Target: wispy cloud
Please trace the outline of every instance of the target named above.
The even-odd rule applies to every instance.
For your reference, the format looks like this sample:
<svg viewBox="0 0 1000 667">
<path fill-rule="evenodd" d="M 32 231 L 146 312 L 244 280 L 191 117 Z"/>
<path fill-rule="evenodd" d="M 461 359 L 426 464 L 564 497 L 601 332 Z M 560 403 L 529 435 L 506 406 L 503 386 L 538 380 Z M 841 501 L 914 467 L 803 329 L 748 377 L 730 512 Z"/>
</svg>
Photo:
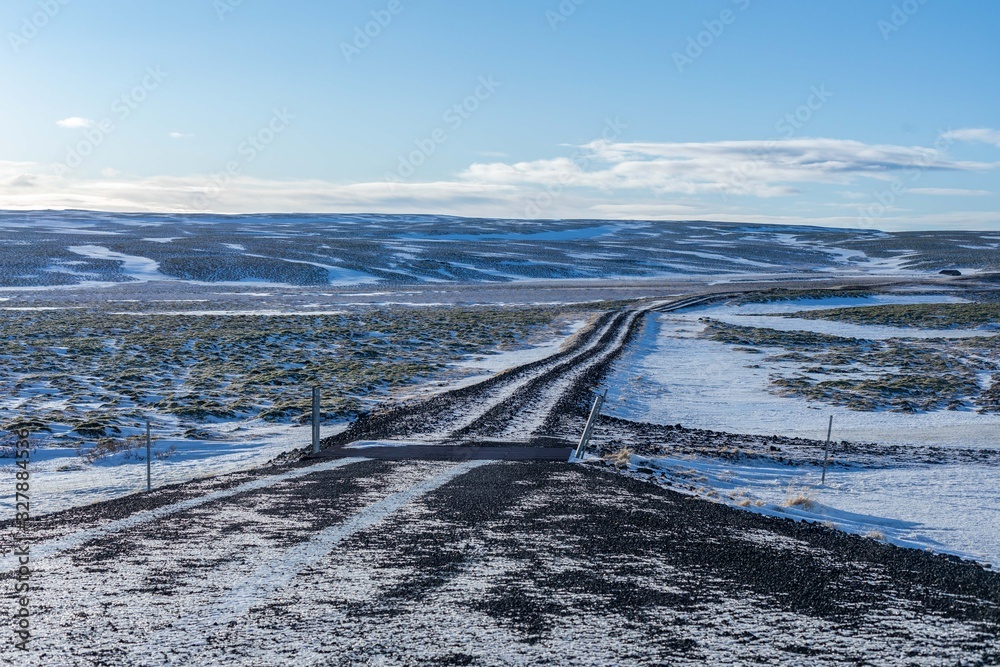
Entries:
<svg viewBox="0 0 1000 667">
<path fill-rule="evenodd" d="M 7 183 L 10 187 L 20 188 L 29 187 L 34 187 L 36 184 L 36 178 L 30 174 L 25 174 L 21 173 L 7 181 Z"/>
<path fill-rule="evenodd" d="M 983 171 L 997 168 L 997 163 L 954 161 L 934 148 L 866 144 L 858 141 L 807 138 L 772 141 L 740 141 L 693 143 L 617 143 L 597 141 L 585 145 L 586 159 L 557 158 L 510 164 L 501 162 L 472 165 L 458 176 L 461 180 L 483 183 L 553 186 L 559 184 L 584 188 L 646 190 L 659 194 L 726 194 L 762 197 L 790 196 L 798 193 L 801 183 L 848 184 L 863 178 L 887 180 L 896 172 L 916 168 L 932 171 Z"/>
<path fill-rule="evenodd" d="M 189 138 L 194 136 L 193 134 L 176 131 L 173 131 L 168 134 L 169 138 L 177 140 L 180 139 Z"/>
<path fill-rule="evenodd" d="M 951 130 L 941 134 L 945 139 L 970 142 L 984 143 L 1000 147 L 1000 130 L 989 128 L 968 128 L 964 129 Z"/>
<path fill-rule="evenodd" d="M 994 194 L 990 191 L 986 190 L 980 190 L 953 188 L 911 188 L 907 192 L 918 194 L 940 196 L 988 196 Z"/>
<path fill-rule="evenodd" d="M 71 129 L 83 129 L 91 127 L 94 125 L 94 121 L 86 118 L 78 117 L 71 117 L 56 121 L 56 125 L 62 128 Z"/>
<path fill-rule="evenodd" d="M 786 222 L 857 226 L 856 205 L 846 204 L 872 183 L 881 188 L 907 170 L 919 169 L 921 173 L 978 174 L 999 168 L 1000 163 L 960 161 L 941 150 L 918 146 L 898 146 L 819 138 L 786 140 L 687 143 L 595 142 L 575 147 L 574 156 L 521 162 L 495 160 L 471 164 L 451 177 L 432 181 L 339 183 L 316 179 L 265 179 L 238 174 L 200 209 L 209 178 L 202 174 L 137 178 L 109 170 L 97 178 L 62 176 L 50 165 L 0 162 L 0 208 L 80 208 L 112 210 L 241 213 L 246 212 L 348 212 L 431 213 L 512 218 L 525 217 L 525 201 L 556 192 L 543 216 Z M 983 190 L 932 187 L 926 180 L 913 193 L 953 197 L 954 213 L 893 209 L 879 219 L 879 227 L 900 228 L 950 224 L 961 227 L 1000 227 L 1000 212 L 970 210 L 968 199 L 991 194 Z M 15 187 L 14 178 L 32 173 L 32 187 Z M 828 186 L 826 202 L 817 187 Z M 742 195 L 740 200 L 726 200 L 725 194 Z M 809 190 L 809 196 L 795 194 Z"/>
</svg>

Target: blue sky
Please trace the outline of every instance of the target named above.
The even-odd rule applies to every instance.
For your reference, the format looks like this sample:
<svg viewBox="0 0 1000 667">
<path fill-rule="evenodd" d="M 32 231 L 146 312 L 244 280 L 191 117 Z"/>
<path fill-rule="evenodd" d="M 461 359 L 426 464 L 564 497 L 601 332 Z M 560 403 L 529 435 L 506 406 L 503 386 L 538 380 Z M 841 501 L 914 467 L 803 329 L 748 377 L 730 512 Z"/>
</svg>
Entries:
<svg viewBox="0 0 1000 667">
<path fill-rule="evenodd" d="M 814 2 L 731 0 L 689 2 L 580 0 L 287 2 L 272 0 L 101 0 L 7 0 L 0 8 L 0 121 L 0 207 L 239 212 L 272 211 L 439 213 L 477 216 L 748 220 L 887 228 L 1000 228 L 1000 39 L 1000 4 L 983 0 L 949 3 L 938 0 L 818 0 Z"/>
</svg>

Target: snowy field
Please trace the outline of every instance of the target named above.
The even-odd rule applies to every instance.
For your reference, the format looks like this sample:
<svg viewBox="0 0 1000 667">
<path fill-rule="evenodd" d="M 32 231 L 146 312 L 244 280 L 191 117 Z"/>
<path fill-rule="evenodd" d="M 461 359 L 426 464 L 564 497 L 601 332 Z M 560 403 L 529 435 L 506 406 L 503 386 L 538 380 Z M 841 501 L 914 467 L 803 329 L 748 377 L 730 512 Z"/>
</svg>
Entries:
<svg viewBox="0 0 1000 667">
<path fill-rule="evenodd" d="M 156 487 L 258 467 L 281 454 L 308 446 L 311 436 L 310 427 L 289 423 L 287 418 L 276 423 L 258 418 L 210 418 L 201 422 L 162 414 L 153 419 L 152 483 Z M 146 489 L 145 447 L 141 425 L 120 423 L 120 437 L 129 439 L 133 446 L 92 461 L 86 459 L 87 449 L 78 451 L 62 441 L 75 433 L 65 425 L 49 424 L 55 433 L 40 433 L 32 436 L 37 446 L 32 453 L 32 509 L 36 516 L 131 494 Z M 554 354 L 587 323 L 589 317 L 561 318 L 556 327 L 540 330 L 516 344 L 482 353 L 464 355 L 423 381 L 394 388 L 384 395 L 370 397 L 372 402 L 420 398 L 478 382 L 509 368 L 534 361 Z M 22 399 L 14 403 L 0 401 L 0 408 L 8 415 L 36 414 L 25 411 L 26 402 Z M 321 433 L 324 438 L 339 432 L 347 425 L 348 419 L 328 420 Z M 0 457 L 0 475 L 13 477 L 13 459 Z M 13 497 L 0 496 L 0 511 L 13 511 Z M 198 430 L 200 437 L 182 437 L 187 428 Z M 190 317 L 207 317 L 200 312 L 187 310 L 183 314 Z M 452 355 L 442 347 L 437 353 L 443 360 Z M 300 316 L 304 314 L 283 312 L 274 317 Z M 59 404 L 66 411 L 74 406 Z M 233 313 L 214 313 L 227 317 Z M 308 318 L 320 314 L 309 312 Z"/>
<path fill-rule="evenodd" d="M 834 415 L 834 441 L 1000 448 L 1000 414 L 984 414 L 969 410 L 946 410 L 917 414 L 886 411 L 862 412 L 828 404 L 775 395 L 768 384 L 772 374 L 799 372 L 799 365 L 793 362 L 769 362 L 759 358 L 781 350 L 765 348 L 759 356 L 734 352 L 733 346 L 701 337 L 705 318 L 746 326 L 777 328 L 787 331 L 813 331 L 848 337 L 862 336 L 868 339 L 991 336 L 996 332 L 954 330 L 932 331 L 876 326 L 862 326 L 796 318 L 759 316 L 765 313 L 783 313 L 839 307 L 907 303 L 952 303 L 962 301 L 954 296 L 876 295 L 865 298 L 838 298 L 741 305 L 715 305 L 651 316 L 641 338 L 627 353 L 608 382 L 609 389 L 607 413 L 629 419 L 664 424 L 682 423 L 686 427 L 754 434 L 825 439 L 829 415 Z"/>
<path fill-rule="evenodd" d="M 220 429 L 228 436 L 225 440 L 194 440 L 157 435 L 152 450 L 151 475 L 153 488 L 250 469 L 263 465 L 280 454 L 307 446 L 311 437 L 311 430 L 307 427 L 284 424 L 277 425 L 255 420 L 227 424 Z M 41 515 L 146 491 L 145 449 L 140 448 L 132 455 L 117 455 L 92 464 L 83 463 L 73 451 L 60 448 L 39 448 L 31 460 L 32 506 L 34 515 Z M 13 479 L 13 467 L 9 460 L 0 460 L 0 475 L 8 475 Z M 345 426 L 338 424 L 321 429 L 323 438 L 338 432 Z M 2 512 L 13 511 L 13 500 L 4 496 L 0 501 Z"/>
<path fill-rule="evenodd" d="M 319 215 L 206 215 L 108 214 L 79 211 L 47 212 L 0 212 L 0 288 L 100 288 L 122 283 L 163 282 L 194 284 L 320 287 L 405 284 L 504 283 L 544 280 L 729 276 L 927 275 L 946 268 L 974 272 L 1000 270 L 996 237 L 977 232 L 886 233 L 878 231 L 697 222 L 460 219 L 445 216 Z"/>
<path fill-rule="evenodd" d="M 947 295 L 877 295 L 864 298 L 807 300 L 739 305 L 716 305 L 651 316 L 642 337 L 618 364 L 609 385 L 607 414 L 635 420 L 728 432 L 825 439 L 829 416 L 833 416 L 834 462 L 838 441 L 996 450 L 1000 445 L 1000 415 L 968 409 L 907 413 L 884 410 L 865 412 L 773 393 L 772 375 L 801 371 L 795 362 L 766 361 L 782 350 L 769 348 L 754 356 L 733 349 L 732 345 L 701 337 L 707 318 L 728 323 L 880 340 L 904 338 L 962 338 L 995 335 L 995 330 L 919 330 L 782 317 L 778 314 L 838 307 L 925 303 L 957 303 L 963 300 Z M 645 468 L 664 473 L 660 481 L 670 480 L 673 488 L 767 514 L 827 522 L 849 532 L 874 535 L 896 544 L 958 554 L 1000 567 L 1000 469 L 986 465 L 889 465 L 876 469 L 833 465 L 823 486 L 817 468 L 755 463 L 736 463 L 696 457 L 649 459 L 633 455 L 630 469 Z"/>
</svg>

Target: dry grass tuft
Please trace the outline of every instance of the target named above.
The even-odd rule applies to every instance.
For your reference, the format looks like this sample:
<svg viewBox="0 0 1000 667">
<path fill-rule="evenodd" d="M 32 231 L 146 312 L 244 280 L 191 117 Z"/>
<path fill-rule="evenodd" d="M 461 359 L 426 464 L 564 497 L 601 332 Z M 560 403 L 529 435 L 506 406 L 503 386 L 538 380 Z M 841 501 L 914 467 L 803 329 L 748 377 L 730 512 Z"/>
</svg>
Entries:
<svg viewBox="0 0 1000 667">
<path fill-rule="evenodd" d="M 886 536 L 881 530 L 870 530 L 863 535 L 864 537 L 884 542 L 886 540 Z"/>
<path fill-rule="evenodd" d="M 789 487 L 785 501 L 781 504 L 785 507 L 797 507 L 808 511 L 812 511 L 816 505 L 815 501 L 806 489 L 795 490 Z"/>
<path fill-rule="evenodd" d="M 605 460 L 606 460 L 618 467 L 625 467 L 629 465 L 631 457 L 634 453 L 632 449 L 627 447 L 623 447 L 616 452 L 605 456 Z"/>
</svg>

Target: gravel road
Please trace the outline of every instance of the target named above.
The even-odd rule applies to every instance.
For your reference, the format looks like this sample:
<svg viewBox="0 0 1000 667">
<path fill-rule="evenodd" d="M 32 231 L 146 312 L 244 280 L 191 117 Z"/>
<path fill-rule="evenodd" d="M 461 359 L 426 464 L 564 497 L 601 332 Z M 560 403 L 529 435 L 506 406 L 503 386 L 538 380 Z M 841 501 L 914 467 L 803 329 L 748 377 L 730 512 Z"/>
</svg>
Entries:
<svg viewBox="0 0 1000 667">
<path fill-rule="evenodd" d="M 118 522 L 86 522 L 101 506 L 48 517 L 36 554 L 32 649 L 27 656 L 5 648 L 0 663 L 23 665 L 374 665 L 871 664 L 996 664 L 1000 659 L 1000 577 L 970 563 L 893 547 L 818 526 L 765 517 L 686 497 L 591 466 L 560 463 L 379 461 L 345 459 L 237 481 L 203 503 L 194 495 L 181 510 L 161 501 L 172 489 L 132 498 L 125 517 L 115 503 L 106 503 Z"/>
<path fill-rule="evenodd" d="M 17 651 L 11 624 L 0 659 L 2 665 L 682 665 L 726 664 L 823 665 L 1000 665 L 1000 576 L 974 564 L 845 534 L 826 527 L 772 518 L 685 496 L 588 464 L 550 461 L 440 460 L 372 460 L 359 448 L 346 458 L 286 459 L 273 465 L 37 518 L 33 524 L 30 652 Z M 642 312 L 607 313 L 559 354 L 476 385 L 371 415 L 323 444 L 337 448 L 356 440 L 413 439 L 450 447 L 552 444 L 578 436 L 586 413 L 588 394 L 635 334 Z M 738 456 L 808 458 L 810 442 L 770 440 L 603 419 L 594 444 L 605 449 L 628 443 L 720 454 L 744 448 Z M 0 524 L 0 548 L 8 559 L 14 546 L 10 521 Z M 16 604 L 9 564 L 0 580 L 9 609 Z"/>
</svg>

